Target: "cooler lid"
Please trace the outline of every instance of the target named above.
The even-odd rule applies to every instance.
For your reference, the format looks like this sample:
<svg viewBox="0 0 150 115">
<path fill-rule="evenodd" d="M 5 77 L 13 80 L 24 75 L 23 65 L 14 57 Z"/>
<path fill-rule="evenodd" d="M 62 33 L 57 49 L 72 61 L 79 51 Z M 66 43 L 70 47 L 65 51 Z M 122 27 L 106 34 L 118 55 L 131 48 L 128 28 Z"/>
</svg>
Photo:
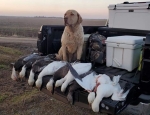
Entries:
<svg viewBox="0 0 150 115">
<path fill-rule="evenodd" d="M 114 10 L 116 7 L 116 5 L 114 4 L 110 5 L 108 7 L 109 10 Z"/>
<path fill-rule="evenodd" d="M 109 43 L 115 43 L 128 44 L 132 45 L 135 44 L 139 44 L 144 43 L 143 40 L 143 38 L 146 38 L 143 36 L 130 36 L 127 35 L 123 36 L 117 36 L 111 37 L 107 37 L 107 40 L 104 42 Z"/>
<path fill-rule="evenodd" d="M 123 4 L 125 3 L 118 4 L 114 5 L 116 4 L 109 5 L 108 7 L 110 10 L 117 9 L 121 10 L 128 9 L 146 9 L 150 8 L 150 2 L 132 2 L 134 3 L 129 3 Z"/>
</svg>

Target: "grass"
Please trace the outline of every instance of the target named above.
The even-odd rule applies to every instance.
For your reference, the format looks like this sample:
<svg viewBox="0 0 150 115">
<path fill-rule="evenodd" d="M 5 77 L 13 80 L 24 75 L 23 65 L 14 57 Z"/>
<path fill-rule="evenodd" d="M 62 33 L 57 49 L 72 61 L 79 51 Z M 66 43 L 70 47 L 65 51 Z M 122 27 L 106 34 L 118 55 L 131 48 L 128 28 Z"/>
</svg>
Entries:
<svg viewBox="0 0 150 115">
<path fill-rule="evenodd" d="M 0 69 L 8 69 L 8 66 L 6 65 L 0 64 Z"/>
<path fill-rule="evenodd" d="M 1 27 L 0 30 L 0 36 L 11 36 L 26 37 L 37 37 L 37 35 L 39 28 L 33 28 L 21 27 L 23 28 L 19 27 Z"/>
<path fill-rule="evenodd" d="M 34 89 L 30 91 L 26 91 L 20 95 L 17 95 L 12 98 L 11 101 L 12 104 L 19 104 L 21 102 L 32 99 L 32 97 L 37 95 L 38 92 L 37 89 Z"/>
<path fill-rule="evenodd" d="M 8 47 L 0 46 L 0 52 L 1 54 L 14 55 L 21 55 L 21 52 L 18 50 L 17 49 Z"/>
<path fill-rule="evenodd" d="M 4 94 L 0 94 L 0 103 L 2 103 L 8 96 Z"/>
<path fill-rule="evenodd" d="M 4 69 L 8 68 L 8 65 L 12 62 L 16 61 L 16 60 L 20 54 L 21 56 L 22 54 L 22 52 L 20 50 L 13 48 L 8 47 L 0 46 L 0 55 L 1 53 L 0 60 L 0 69 Z"/>
</svg>

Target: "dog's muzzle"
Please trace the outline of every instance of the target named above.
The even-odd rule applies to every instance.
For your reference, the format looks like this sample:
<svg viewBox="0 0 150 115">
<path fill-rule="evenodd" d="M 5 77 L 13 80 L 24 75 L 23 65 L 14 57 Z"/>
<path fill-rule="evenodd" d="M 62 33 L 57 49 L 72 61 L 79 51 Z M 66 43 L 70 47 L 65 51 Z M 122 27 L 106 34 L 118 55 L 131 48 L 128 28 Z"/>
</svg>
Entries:
<svg viewBox="0 0 150 115">
<path fill-rule="evenodd" d="M 64 24 L 67 25 L 68 24 L 67 21 L 68 18 L 64 18 Z"/>
</svg>

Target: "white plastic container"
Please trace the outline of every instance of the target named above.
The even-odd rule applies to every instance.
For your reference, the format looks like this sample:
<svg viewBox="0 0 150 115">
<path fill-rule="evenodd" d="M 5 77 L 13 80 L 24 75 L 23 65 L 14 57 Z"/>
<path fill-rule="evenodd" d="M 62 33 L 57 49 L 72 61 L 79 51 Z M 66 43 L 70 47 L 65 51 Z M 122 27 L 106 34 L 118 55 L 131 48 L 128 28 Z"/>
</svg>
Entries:
<svg viewBox="0 0 150 115">
<path fill-rule="evenodd" d="M 124 4 L 119 4 L 109 5 L 109 27 L 114 28 L 124 28 L 129 29 L 146 30 L 150 30 L 150 2 L 140 3 L 134 2 L 136 3 Z"/>
<path fill-rule="evenodd" d="M 108 37 L 106 41 L 105 40 L 106 44 L 106 64 L 108 67 L 112 66 L 117 68 L 121 68 L 126 70 L 131 71 L 137 67 L 138 67 L 140 55 L 140 53 L 143 43 L 144 43 L 143 40 L 144 37 L 136 36 L 116 36 L 114 37 Z"/>
</svg>

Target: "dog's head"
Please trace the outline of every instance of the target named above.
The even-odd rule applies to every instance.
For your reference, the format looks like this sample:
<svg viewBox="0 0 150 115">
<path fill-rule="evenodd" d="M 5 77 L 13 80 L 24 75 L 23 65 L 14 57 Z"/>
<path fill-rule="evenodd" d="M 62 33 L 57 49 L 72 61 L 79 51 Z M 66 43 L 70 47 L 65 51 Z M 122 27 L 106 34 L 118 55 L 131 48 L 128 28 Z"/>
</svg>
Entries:
<svg viewBox="0 0 150 115">
<path fill-rule="evenodd" d="M 64 22 L 66 26 L 73 26 L 77 24 L 80 24 L 82 22 L 82 18 L 78 12 L 74 10 L 68 10 L 64 15 Z"/>
</svg>

